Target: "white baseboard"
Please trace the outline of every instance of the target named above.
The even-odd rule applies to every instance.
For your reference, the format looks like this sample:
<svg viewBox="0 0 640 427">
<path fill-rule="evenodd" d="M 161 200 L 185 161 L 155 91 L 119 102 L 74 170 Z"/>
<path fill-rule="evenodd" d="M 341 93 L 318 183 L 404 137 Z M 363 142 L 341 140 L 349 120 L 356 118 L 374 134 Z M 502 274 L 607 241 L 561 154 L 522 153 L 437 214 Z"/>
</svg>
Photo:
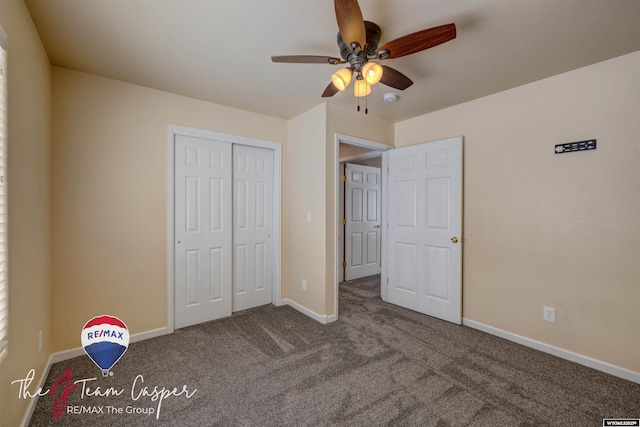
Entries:
<svg viewBox="0 0 640 427">
<path fill-rule="evenodd" d="M 282 299 L 282 303 L 287 305 L 302 313 L 311 318 L 323 324 L 326 324 L 331 322 L 337 320 L 337 316 L 334 315 L 330 316 L 325 315 L 321 315 L 289 299 L 285 298 Z"/>
<path fill-rule="evenodd" d="M 83 349 L 79 347 L 68 350 L 66 350 L 59 352 L 53 353 L 50 358 L 50 364 L 54 364 L 80 356 L 84 355 L 85 353 Z"/>
<path fill-rule="evenodd" d="M 636 383 L 640 383 L 640 373 L 589 357 L 516 334 L 481 323 L 469 319 L 463 318 L 463 325 L 473 328 L 537 350 L 601 371 L 611 375 L 625 379 Z"/>
</svg>

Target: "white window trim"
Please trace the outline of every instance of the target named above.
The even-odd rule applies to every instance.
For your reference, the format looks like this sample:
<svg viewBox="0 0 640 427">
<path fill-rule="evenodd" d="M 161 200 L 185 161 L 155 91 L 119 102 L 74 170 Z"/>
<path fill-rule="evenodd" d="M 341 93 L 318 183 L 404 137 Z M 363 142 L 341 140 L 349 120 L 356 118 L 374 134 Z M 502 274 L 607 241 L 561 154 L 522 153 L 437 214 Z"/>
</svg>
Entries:
<svg viewBox="0 0 640 427">
<path fill-rule="evenodd" d="M 0 362 L 5 358 L 8 353 L 8 320 L 9 316 L 8 289 L 8 278 L 7 269 L 8 265 L 7 248 L 8 244 L 7 221 L 8 212 L 7 205 L 7 131 L 7 98 L 6 94 L 7 90 L 6 75 L 6 46 L 7 36 L 1 25 L 0 27 L 0 91 L 2 94 L 0 97 L 0 167 L 3 169 L 0 172 L 0 187 L 3 191 L 0 194 L 0 204 L 4 209 L 4 215 L 0 214 L 0 235 L 4 236 L 0 241 L 0 342 Z"/>
</svg>

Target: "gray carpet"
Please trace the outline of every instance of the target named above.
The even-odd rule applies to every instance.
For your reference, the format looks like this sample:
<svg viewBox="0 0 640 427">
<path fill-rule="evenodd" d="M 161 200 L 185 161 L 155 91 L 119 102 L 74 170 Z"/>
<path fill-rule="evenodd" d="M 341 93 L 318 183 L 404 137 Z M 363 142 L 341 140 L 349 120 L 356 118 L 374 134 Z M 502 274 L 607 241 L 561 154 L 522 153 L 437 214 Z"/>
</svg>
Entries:
<svg viewBox="0 0 640 427">
<path fill-rule="evenodd" d="M 325 326 L 288 307 L 268 306 L 236 314 L 231 317 L 179 330 L 173 334 L 132 344 L 114 368 L 112 377 L 104 378 L 89 359 L 84 356 L 53 365 L 46 383 L 48 388 L 70 368 L 72 380 L 99 377 L 85 384 L 93 391 L 99 386 L 101 392 L 125 390 L 118 396 L 81 396 L 81 387 L 69 392 L 64 415 L 53 418 L 54 405 L 65 385 L 60 383 L 53 396 L 40 397 L 30 426 L 366 426 L 385 425 L 428 426 L 601 426 L 604 417 L 640 417 L 640 385 L 611 376 L 498 338 L 466 327 L 457 326 L 382 302 L 379 296 L 379 277 L 372 277 L 342 284 L 340 292 L 340 320 Z M 188 399 L 184 394 L 153 400 L 153 387 L 182 390 L 185 384 L 188 393 L 196 392 Z M 68 409 L 100 411 L 104 413 L 72 414 Z M 107 413 L 107 406 L 122 408 L 123 414 Z M 136 398 L 145 385 L 149 395 L 133 400 L 132 391 Z M 131 409 L 149 412 L 153 408 L 154 414 L 130 414 Z M 144 383 L 134 381 L 142 374 Z"/>
</svg>

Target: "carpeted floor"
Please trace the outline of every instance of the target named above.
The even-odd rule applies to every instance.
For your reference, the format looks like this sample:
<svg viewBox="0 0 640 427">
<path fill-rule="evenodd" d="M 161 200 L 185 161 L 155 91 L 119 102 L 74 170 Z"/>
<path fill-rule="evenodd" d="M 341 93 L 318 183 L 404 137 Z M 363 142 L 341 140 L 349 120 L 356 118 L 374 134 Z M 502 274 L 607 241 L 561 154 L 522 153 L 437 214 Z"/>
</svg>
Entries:
<svg viewBox="0 0 640 427">
<path fill-rule="evenodd" d="M 640 417 L 640 385 L 624 380 L 462 326 L 458 326 L 381 302 L 378 276 L 341 284 L 339 321 L 324 326 L 289 307 L 268 306 L 236 314 L 224 319 L 178 330 L 173 334 L 132 344 L 113 370 L 114 376 L 103 378 L 95 365 L 84 356 L 53 365 L 45 387 L 50 387 L 63 377 L 52 396 L 40 397 L 30 426 L 370 426 L 383 425 L 424 426 L 601 426 L 604 417 Z M 69 387 L 75 381 L 87 379 L 82 397 L 82 382 L 64 398 L 65 372 L 71 370 Z M 58 419 L 53 414 L 55 409 L 64 413 Z M 175 389 L 175 396 L 161 393 Z"/>
</svg>

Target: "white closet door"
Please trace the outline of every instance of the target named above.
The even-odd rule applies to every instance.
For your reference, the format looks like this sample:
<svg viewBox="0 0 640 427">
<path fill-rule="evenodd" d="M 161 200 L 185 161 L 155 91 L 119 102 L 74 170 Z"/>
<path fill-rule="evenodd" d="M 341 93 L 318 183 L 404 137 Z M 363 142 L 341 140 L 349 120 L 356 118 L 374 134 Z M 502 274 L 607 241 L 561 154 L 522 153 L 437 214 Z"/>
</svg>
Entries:
<svg viewBox="0 0 640 427">
<path fill-rule="evenodd" d="M 233 312 L 272 303 L 273 274 L 272 269 L 273 247 L 272 239 L 273 205 L 273 184 L 274 162 L 272 150 L 235 144 L 233 148 L 234 227 L 233 238 Z"/>
<path fill-rule="evenodd" d="M 175 321 L 175 327 L 179 328 L 231 315 L 232 231 L 232 163 L 231 159 L 232 147 L 229 143 L 176 134 L 175 141 Z"/>
<path fill-rule="evenodd" d="M 381 200 L 380 196 L 381 180 L 381 168 L 346 163 L 345 205 L 345 217 L 346 221 L 345 230 L 345 280 L 352 280 L 380 273 L 380 262 Z"/>
<path fill-rule="evenodd" d="M 455 323 L 461 324 L 461 292 L 462 160 L 462 140 L 460 137 L 396 149 L 389 151 L 388 202 L 389 227 L 388 234 L 388 270 L 387 301 L 414 310 Z"/>
</svg>

